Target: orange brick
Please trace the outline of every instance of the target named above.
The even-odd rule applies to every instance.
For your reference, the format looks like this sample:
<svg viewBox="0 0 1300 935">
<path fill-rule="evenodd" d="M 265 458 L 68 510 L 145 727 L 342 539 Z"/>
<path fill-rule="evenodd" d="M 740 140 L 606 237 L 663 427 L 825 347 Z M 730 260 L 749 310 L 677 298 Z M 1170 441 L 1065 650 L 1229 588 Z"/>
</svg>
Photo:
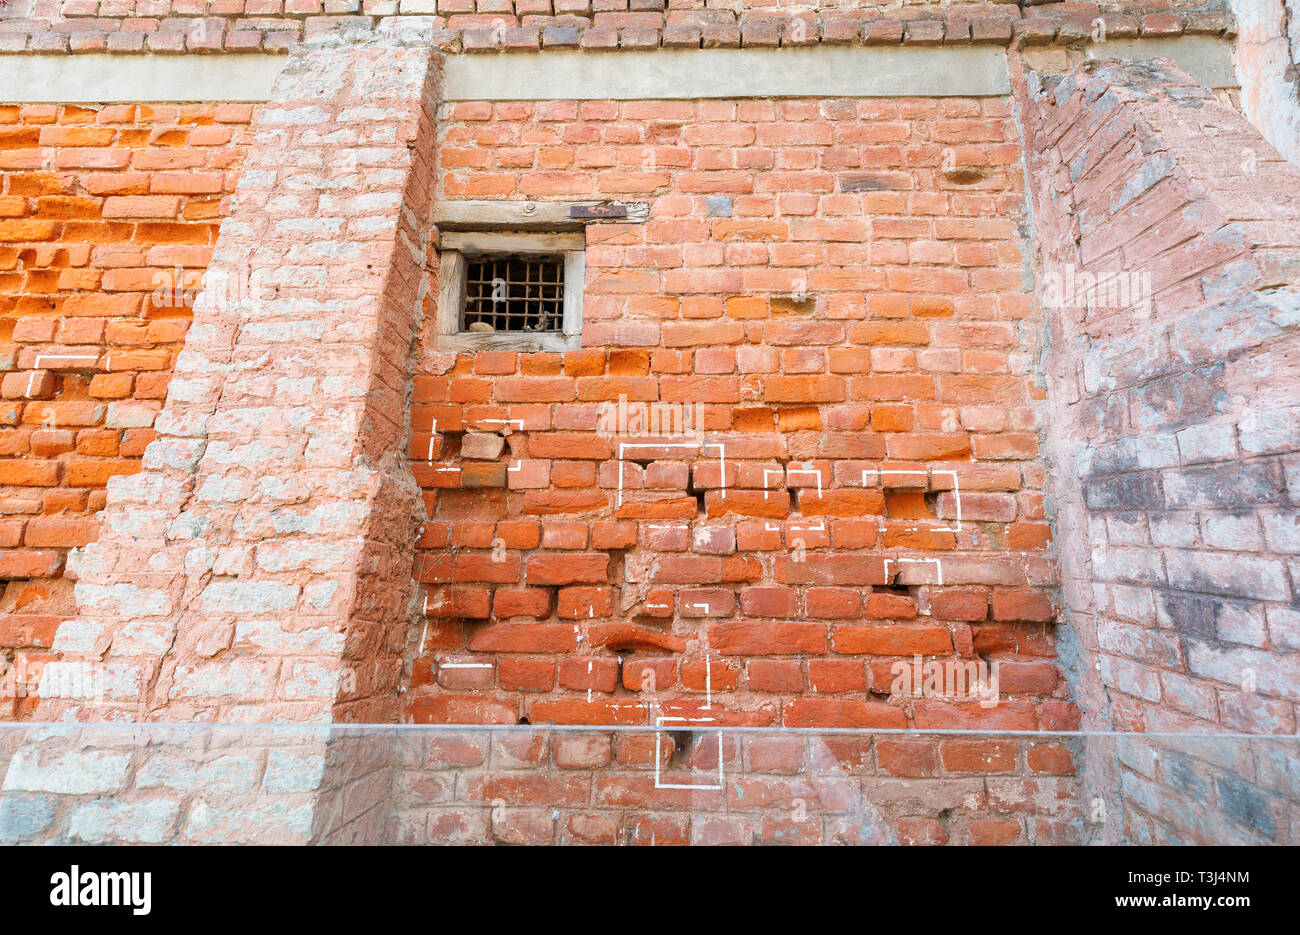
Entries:
<svg viewBox="0 0 1300 935">
<path fill-rule="evenodd" d="M 108 218 L 176 218 L 180 211 L 181 199 L 173 196 L 154 195 L 150 196 L 113 196 L 106 198 L 103 208 L 103 217 Z"/>
<path fill-rule="evenodd" d="M 58 483 L 59 471 L 58 462 L 47 460 L 19 460 L 6 459 L 0 461 L 0 485 L 29 486 L 53 486 Z"/>
<path fill-rule="evenodd" d="M 138 459 L 96 459 L 74 458 L 67 463 L 67 483 L 72 486 L 85 487 L 103 487 L 112 476 L 137 473 L 141 463 Z"/>
<path fill-rule="evenodd" d="M 89 393 L 92 397 L 114 399 L 127 397 L 131 395 L 134 378 L 132 373 L 113 373 L 111 374 L 96 374 L 92 379 L 89 389 Z"/>
</svg>

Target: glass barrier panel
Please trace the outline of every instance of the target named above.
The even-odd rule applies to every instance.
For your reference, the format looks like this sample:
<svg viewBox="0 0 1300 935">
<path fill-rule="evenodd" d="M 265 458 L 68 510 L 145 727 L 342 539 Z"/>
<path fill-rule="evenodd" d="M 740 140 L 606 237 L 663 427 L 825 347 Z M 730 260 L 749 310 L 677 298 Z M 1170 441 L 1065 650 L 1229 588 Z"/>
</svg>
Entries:
<svg viewBox="0 0 1300 935">
<path fill-rule="evenodd" d="M 649 727 L 117 724 L 0 724 L 0 841 L 7 844 L 225 844 L 837 845 L 970 844 L 1068 845 L 1097 843 L 1300 844 L 1300 737 L 1290 736 L 710 728 L 693 725 Z"/>
</svg>

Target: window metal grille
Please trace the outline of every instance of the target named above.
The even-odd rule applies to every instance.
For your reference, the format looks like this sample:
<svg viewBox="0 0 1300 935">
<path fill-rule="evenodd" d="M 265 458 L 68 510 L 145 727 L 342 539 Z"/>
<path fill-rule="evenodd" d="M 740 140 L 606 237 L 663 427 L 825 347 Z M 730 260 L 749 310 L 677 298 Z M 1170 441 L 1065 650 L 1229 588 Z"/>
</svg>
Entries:
<svg viewBox="0 0 1300 935">
<path fill-rule="evenodd" d="M 472 256 L 466 258 L 466 288 L 461 330 L 472 332 L 519 333 L 559 332 L 563 330 L 564 311 L 564 275 L 565 263 L 563 255 L 546 255 L 528 254 Z"/>
</svg>

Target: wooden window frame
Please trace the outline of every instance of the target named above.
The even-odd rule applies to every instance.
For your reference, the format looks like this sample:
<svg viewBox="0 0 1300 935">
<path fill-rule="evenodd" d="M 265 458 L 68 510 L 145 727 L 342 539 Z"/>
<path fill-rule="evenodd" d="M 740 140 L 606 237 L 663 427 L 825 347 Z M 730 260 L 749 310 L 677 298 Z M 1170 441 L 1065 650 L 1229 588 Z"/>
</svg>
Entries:
<svg viewBox="0 0 1300 935">
<path fill-rule="evenodd" d="M 438 345 L 440 349 L 471 352 L 496 349 L 534 352 L 575 350 L 581 347 L 582 309 L 585 275 L 585 234 L 580 232 L 496 231 L 447 231 L 441 235 L 439 248 Z M 562 254 L 564 258 L 564 298 L 562 331 L 553 333 L 529 334 L 516 332 L 482 333 L 461 331 L 461 323 L 466 293 L 466 257 L 495 254 L 531 254 Z"/>
</svg>

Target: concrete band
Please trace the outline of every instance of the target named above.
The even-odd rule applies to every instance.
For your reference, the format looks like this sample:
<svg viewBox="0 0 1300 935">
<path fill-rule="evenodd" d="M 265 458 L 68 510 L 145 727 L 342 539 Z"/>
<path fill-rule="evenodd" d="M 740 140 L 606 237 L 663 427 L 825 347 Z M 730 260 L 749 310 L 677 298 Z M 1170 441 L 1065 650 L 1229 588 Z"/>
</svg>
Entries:
<svg viewBox="0 0 1300 935">
<path fill-rule="evenodd" d="M 282 55 L 150 55 L 134 56 L 103 54 L 69 55 L 62 54 L 20 55 L 0 55 L 0 95 L 9 103 L 97 103 L 182 101 L 193 102 L 264 102 L 270 99 L 274 81 L 289 59 Z"/>
<path fill-rule="evenodd" d="M 460 56 L 447 60 L 444 99 L 457 100 L 608 99 L 625 100 L 759 97 L 998 96 L 1010 93 L 1004 49 L 993 47 L 912 48 L 902 47 L 825 47 L 775 50 L 749 49 L 682 50 L 670 49 L 603 55 L 577 52 L 531 55 Z"/>
<path fill-rule="evenodd" d="M 563 52 L 456 55 L 447 59 L 444 100 L 686 99 L 755 97 L 1000 96 L 1010 92 L 1003 47 L 824 47 L 791 49 L 656 50 L 618 53 Z M 0 55 L 0 97 L 10 103 L 93 103 L 182 101 L 261 102 L 269 99 L 273 81 L 288 59 L 273 55 L 22 55 Z M 1203 37 L 1115 41 L 1089 47 L 1089 57 L 1149 58 L 1168 57 L 1209 88 L 1236 87 L 1231 42 Z"/>
<path fill-rule="evenodd" d="M 1119 39 L 1086 46 L 1087 57 L 1091 59 L 1113 58 L 1128 59 L 1168 58 L 1202 85 L 1212 89 L 1234 88 L 1239 86 L 1233 55 L 1233 42 L 1202 36 L 1184 36 L 1175 38 Z"/>
</svg>

